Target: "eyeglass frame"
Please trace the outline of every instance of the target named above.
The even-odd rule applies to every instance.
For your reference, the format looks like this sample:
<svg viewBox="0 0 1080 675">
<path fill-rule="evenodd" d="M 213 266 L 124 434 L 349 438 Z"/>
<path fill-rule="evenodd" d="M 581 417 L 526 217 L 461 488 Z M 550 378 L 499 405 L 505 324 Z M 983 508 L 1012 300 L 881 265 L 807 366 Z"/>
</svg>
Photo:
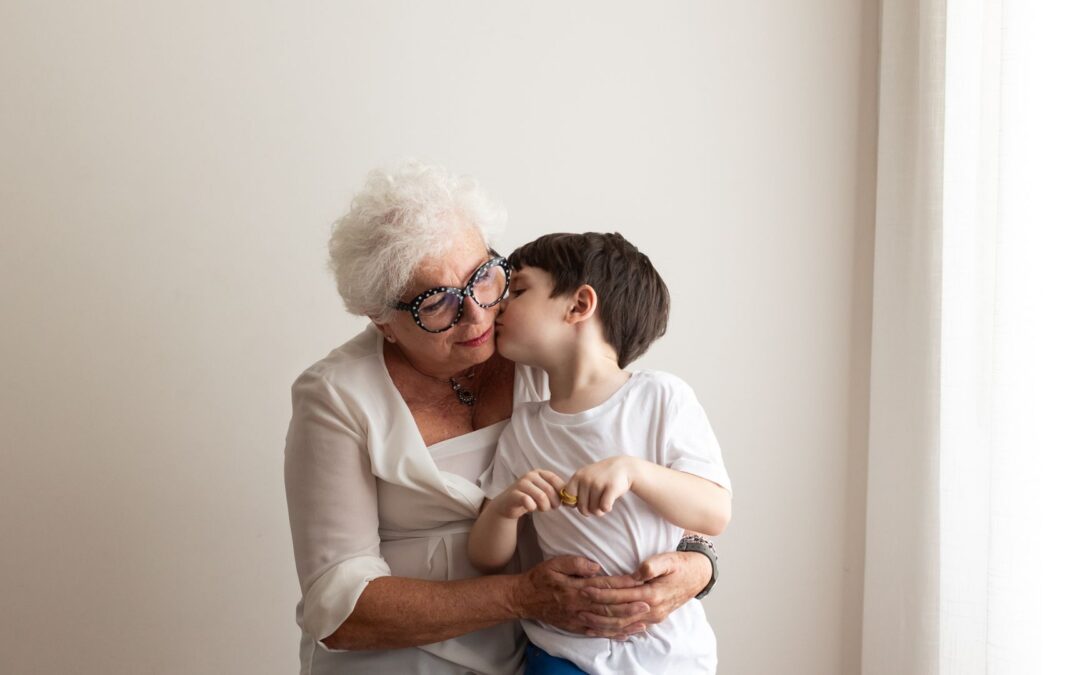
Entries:
<svg viewBox="0 0 1080 675">
<path fill-rule="evenodd" d="M 488 252 L 494 256 L 478 267 L 470 276 L 465 286 L 461 287 L 440 286 L 431 288 L 421 293 L 408 303 L 399 301 L 391 307 L 396 310 L 409 311 L 416 325 L 426 332 L 435 334 L 444 332 L 451 329 L 459 322 L 463 315 L 466 302 L 466 298 L 470 298 L 481 308 L 488 309 L 497 305 L 508 297 L 512 270 L 507 260 L 493 251 Z M 461 298 L 456 316 L 446 328 L 436 330 L 430 329 L 423 325 L 419 315 L 420 304 L 428 298 L 439 293 L 450 293 Z M 474 295 L 473 288 L 479 275 L 496 265 L 502 268 L 506 276 L 506 285 L 502 294 L 493 302 L 486 305 L 479 302 Z"/>
</svg>

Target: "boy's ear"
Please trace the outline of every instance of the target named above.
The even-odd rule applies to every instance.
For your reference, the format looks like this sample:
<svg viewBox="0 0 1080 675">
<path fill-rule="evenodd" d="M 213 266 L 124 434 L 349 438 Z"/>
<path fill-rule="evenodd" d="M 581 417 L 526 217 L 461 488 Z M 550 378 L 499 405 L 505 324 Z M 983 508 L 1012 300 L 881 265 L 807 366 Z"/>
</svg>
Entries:
<svg viewBox="0 0 1080 675">
<path fill-rule="evenodd" d="M 579 323 L 588 319 L 593 316 L 598 307 L 598 297 L 594 289 L 590 285 L 586 284 L 581 286 L 570 296 L 571 304 L 566 317 L 567 322 L 572 324 Z"/>
</svg>

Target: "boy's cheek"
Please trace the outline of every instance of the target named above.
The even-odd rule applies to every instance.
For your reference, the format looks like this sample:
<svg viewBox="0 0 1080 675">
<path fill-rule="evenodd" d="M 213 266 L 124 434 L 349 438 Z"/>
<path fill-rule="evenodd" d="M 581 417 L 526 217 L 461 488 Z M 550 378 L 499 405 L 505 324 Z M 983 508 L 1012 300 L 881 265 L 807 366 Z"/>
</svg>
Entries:
<svg viewBox="0 0 1080 675">
<path fill-rule="evenodd" d="M 496 332 L 495 341 L 496 350 L 502 357 L 514 361 L 512 351 L 507 340 L 500 334 Z"/>
</svg>

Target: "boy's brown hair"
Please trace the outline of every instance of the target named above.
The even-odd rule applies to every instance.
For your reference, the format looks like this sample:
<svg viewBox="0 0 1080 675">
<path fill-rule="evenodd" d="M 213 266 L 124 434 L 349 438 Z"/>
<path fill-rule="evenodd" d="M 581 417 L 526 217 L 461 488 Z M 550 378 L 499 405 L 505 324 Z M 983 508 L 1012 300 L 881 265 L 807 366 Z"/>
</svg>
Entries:
<svg viewBox="0 0 1080 675">
<path fill-rule="evenodd" d="M 584 284 L 591 285 L 598 297 L 598 313 L 606 341 L 616 350 L 619 368 L 624 367 L 645 353 L 648 347 L 666 332 L 670 301 L 666 285 L 647 257 L 618 233 L 590 233 L 581 234 L 563 233 L 548 234 L 520 247 L 509 256 L 508 260 L 514 271 L 526 266 L 540 269 L 550 274 L 554 282 L 553 297 L 569 294 Z"/>
</svg>

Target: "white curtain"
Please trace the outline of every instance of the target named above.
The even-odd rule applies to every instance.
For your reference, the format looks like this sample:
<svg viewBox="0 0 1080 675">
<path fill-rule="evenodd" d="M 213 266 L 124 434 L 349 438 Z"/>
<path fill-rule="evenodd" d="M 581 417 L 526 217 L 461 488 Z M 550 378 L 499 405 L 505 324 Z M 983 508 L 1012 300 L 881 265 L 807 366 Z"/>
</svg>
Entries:
<svg viewBox="0 0 1080 675">
<path fill-rule="evenodd" d="M 1080 171 L 1080 13 L 1072 3 L 1041 0 L 884 0 L 882 4 L 879 143 L 863 643 L 863 672 L 867 675 L 1080 674 L 1080 407 Z"/>
</svg>

